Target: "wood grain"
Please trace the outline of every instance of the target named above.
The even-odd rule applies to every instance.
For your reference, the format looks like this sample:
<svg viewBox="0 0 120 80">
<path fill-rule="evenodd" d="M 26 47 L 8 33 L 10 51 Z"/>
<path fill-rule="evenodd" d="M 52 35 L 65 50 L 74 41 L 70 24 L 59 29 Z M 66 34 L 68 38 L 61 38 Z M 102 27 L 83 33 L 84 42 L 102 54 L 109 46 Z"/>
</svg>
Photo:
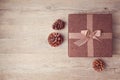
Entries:
<svg viewBox="0 0 120 80">
<path fill-rule="evenodd" d="M 0 0 L 0 80 L 89 80 L 120 80 L 120 4 L 120 0 Z M 106 67 L 105 71 L 104 71 L 100 73 L 97 72 L 92 69 L 92 61 L 96 58 L 72 58 L 68 57 L 68 25 L 66 24 L 65 30 L 57 31 L 63 34 L 65 39 L 64 43 L 60 46 L 56 48 L 53 48 L 48 45 L 47 38 L 50 33 L 55 31 L 51 28 L 51 27 L 54 21 L 59 18 L 64 20 L 64 21 L 68 22 L 68 14 L 72 14 L 70 13 L 112 13 L 113 15 L 113 37 L 114 35 L 113 44 L 113 53 L 114 53 L 112 58 L 102 58 L 106 63 L 107 67 Z"/>
</svg>

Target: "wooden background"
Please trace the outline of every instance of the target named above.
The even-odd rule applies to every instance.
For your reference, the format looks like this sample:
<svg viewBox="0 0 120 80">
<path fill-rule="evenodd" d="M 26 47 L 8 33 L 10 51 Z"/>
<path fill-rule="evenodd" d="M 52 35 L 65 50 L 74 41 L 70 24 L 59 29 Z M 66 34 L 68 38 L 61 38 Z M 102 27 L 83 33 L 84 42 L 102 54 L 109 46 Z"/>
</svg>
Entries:
<svg viewBox="0 0 120 80">
<path fill-rule="evenodd" d="M 0 80 L 120 80 L 120 0 L 0 0 Z M 62 19 L 67 22 L 68 20 L 68 14 L 72 14 L 70 13 L 112 13 L 113 15 L 113 32 L 114 36 L 113 47 L 113 57 L 109 58 L 101 58 L 106 62 L 107 66 L 105 70 L 105 71 L 99 73 L 93 70 L 92 67 L 92 61 L 96 58 L 69 58 L 68 55 L 68 40 L 67 36 L 68 32 L 68 25 L 66 24 L 65 30 L 57 31 L 63 34 L 65 39 L 64 43 L 60 46 L 56 48 L 53 48 L 48 45 L 47 38 L 50 33 L 54 31 L 51 26 L 55 20 L 59 18 Z"/>
</svg>

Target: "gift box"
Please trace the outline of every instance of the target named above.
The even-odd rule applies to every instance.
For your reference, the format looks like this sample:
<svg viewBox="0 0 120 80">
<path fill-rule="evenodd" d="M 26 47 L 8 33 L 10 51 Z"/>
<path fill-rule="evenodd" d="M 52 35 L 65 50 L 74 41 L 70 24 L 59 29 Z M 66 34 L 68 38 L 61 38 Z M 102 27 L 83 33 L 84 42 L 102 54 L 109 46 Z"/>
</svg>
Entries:
<svg viewBox="0 0 120 80">
<path fill-rule="evenodd" d="M 73 57 L 111 57 L 112 55 L 112 14 L 69 14 L 68 21 L 68 56 Z"/>
</svg>

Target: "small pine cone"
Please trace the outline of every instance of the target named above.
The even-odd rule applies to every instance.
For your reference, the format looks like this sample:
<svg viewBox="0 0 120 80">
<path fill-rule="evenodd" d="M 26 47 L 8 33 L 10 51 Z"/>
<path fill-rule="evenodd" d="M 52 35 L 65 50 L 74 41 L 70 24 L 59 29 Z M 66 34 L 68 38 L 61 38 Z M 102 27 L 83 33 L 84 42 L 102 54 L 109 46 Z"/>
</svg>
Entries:
<svg viewBox="0 0 120 80">
<path fill-rule="evenodd" d="M 105 63 L 100 59 L 97 59 L 93 61 L 93 66 L 94 70 L 99 71 L 97 72 L 103 71 L 105 67 Z"/>
<path fill-rule="evenodd" d="M 48 36 L 48 41 L 49 43 L 52 47 L 56 47 L 60 45 L 61 43 L 62 45 L 63 40 L 63 36 L 59 33 L 54 32 L 52 33 Z"/>
<path fill-rule="evenodd" d="M 65 26 L 65 22 L 59 19 L 56 21 L 55 21 L 52 27 L 53 29 L 58 30 L 63 29 Z"/>
</svg>

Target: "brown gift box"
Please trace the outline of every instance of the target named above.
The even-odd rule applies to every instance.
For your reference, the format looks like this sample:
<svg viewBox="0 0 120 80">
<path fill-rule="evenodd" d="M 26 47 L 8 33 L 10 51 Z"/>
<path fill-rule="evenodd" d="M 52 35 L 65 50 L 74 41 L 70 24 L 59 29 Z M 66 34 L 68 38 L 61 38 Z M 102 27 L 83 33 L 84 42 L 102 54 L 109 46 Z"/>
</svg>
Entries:
<svg viewBox="0 0 120 80">
<path fill-rule="evenodd" d="M 69 37 L 68 44 L 68 55 L 71 57 L 111 57 L 112 55 L 112 14 L 69 14 L 68 23 L 68 39 Z M 84 43 L 84 41 L 81 42 L 85 44 L 79 45 L 82 43 L 78 40 L 82 40 L 82 37 L 79 36 L 79 33 L 81 36 L 81 32 L 84 30 L 87 30 L 92 32 L 90 33 L 94 32 L 93 33 L 97 31 L 98 30 L 99 35 L 100 35 L 102 36 L 98 37 L 97 36 L 98 40 L 97 39 L 93 39 L 93 37 Z M 74 44 L 77 42 L 78 45 Z M 105 33 L 105 37 L 104 35 Z M 100 32 L 102 33 L 99 33 Z"/>
</svg>

